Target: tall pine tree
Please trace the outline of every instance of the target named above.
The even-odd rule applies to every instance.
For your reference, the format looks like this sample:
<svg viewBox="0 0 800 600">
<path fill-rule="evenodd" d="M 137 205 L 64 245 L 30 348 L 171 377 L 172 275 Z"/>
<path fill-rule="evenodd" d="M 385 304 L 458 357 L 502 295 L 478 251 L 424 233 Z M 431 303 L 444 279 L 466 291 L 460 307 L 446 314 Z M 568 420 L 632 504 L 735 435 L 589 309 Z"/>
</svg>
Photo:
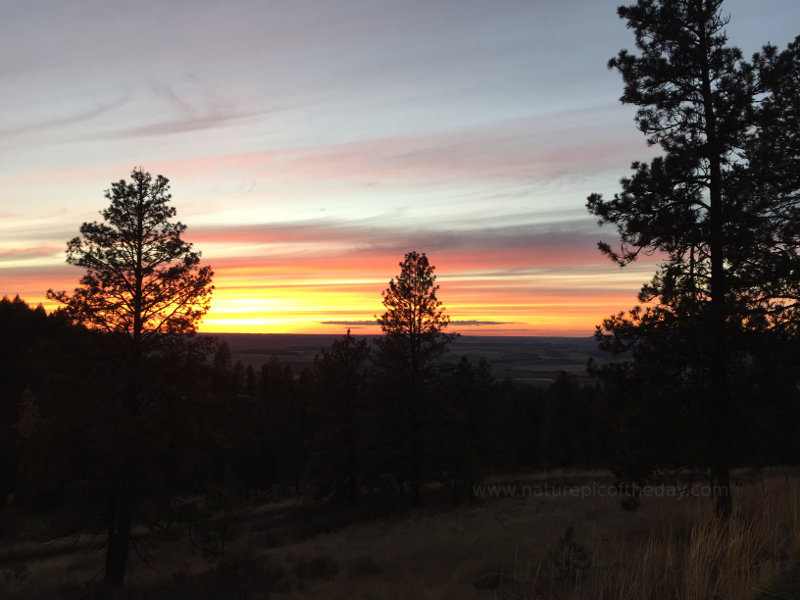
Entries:
<svg viewBox="0 0 800 600">
<path fill-rule="evenodd" d="M 393 422 L 392 426 L 400 435 L 392 442 L 400 479 L 409 481 L 412 502 L 419 503 L 420 489 L 426 463 L 426 414 L 427 408 L 426 397 L 430 392 L 431 368 L 436 358 L 444 353 L 456 334 L 445 332 L 450 320 L 437 296 L 439 287 L 436 283 L 435 267 L 430 264 L 426 254 L 413 251 L 407 253 L 400 264 L 401 272 L 382 293 L 385 312 L 377 320 L 384 335 L 376 341 L 377 346 L 376 361 L 384 375 L 383 380 L 387 390 L 386 398 L 394 408 L 386 413 Z"/>
<path fill-rule="evenodd" d="M 636 123 L 651 145 L 658 145 L 663 153 L 649 163 L 633 163 L 633 174 L 621 180 L 622 191 L 609 200 L 595 193 L 588 198 L 587 209 L 603 223 L 615 224 L 622 240 L 618 249 L 601 241 L 600 250 L 623 267 L 644 251 L 664 258 L 653 280 L 643 287 L 639 297 L 645 308 L 611 317 L 598 328 L 598 336 L 609 350 L 634 349 L 639 371 L 655 355 L 681 357 L 674 371 L 684 378 L 685 387 L 703 398 L 704 457 L 709 467 L 718 514 L 730 514 L 730 431 L 732 416 L 731 377 L 735 362 L 748 352 L 748 333 L 775 324 L 776 309 L 785 316 L 792 307 L 774 296 L 778 288 L 799 288 L 794 266 L 798 264 L 797 242 L 791 235 L 779 240 L 771 231 L 798 231 L 795 201 L 780 191 L 770 197 L 756 193 L 769 162 L 783 157 L 767 157 L 762 136 L 769 121 L 758 95 L 780 101 L 780 96 L 766 86 L 767 65 L 759 69 L 744 60 L 739 49 L 727 45 L 722 0 L 640 0 L 637 4 L 620 7 L 618 13 L 634 32 L 638 55 L 624 50 L 608 63 L 622 75 L 625 84 L 621 102 L 637 106 Z M 791 265 L 782 278 L 770 268 L 778 254 Z M 658 368 L 652 361 L 644 370 Z"/>
<path fill-rule="evenodd" d="M 112 401 L 120 402 L 115 472 L 110 474 L 107 507 L 108 538 L 106 552 L 106 582 L 112 588 L 123 584 L 131 539 L 133 511 L 137 496 L 138 478 L 134 474 L 141 465 L 135 454 L 142 443 L 145 411 L 152 410 L 157 390 L 147 384 L 146 370 L 148 354 L 160 351 L 166 339 L 193 333 L 199 321 L 209 308 L 213 272 L 209 266 L 200 266 L 200 253 L 181 237 L 187 226 L 172 220 L 177 210 L 170 204 L 169 181 L 159 174 L 155 179 L 143 169 L 133 169 L 130 181 L 116 181 L 104 195 L 111 204 L 102 212 L 103 222 L 82 223 L 79 236 L 67 242 L 67 263 L 86 269 L 79 286 L 71 293 L 49 290 L 48 297 L 63 304 L 63 311 L 77 322 L 106 333 L 119 341 L 121 359 L 119 375 L 124 392 Z"/>
</svg>

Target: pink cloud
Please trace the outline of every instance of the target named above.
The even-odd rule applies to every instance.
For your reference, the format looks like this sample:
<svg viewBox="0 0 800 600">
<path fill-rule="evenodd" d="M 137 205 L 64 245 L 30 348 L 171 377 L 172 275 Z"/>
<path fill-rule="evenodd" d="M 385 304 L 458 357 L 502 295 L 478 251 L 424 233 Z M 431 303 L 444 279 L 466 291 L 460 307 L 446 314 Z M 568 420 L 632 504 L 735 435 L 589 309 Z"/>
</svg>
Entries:
<svg viewBox="0 0 800 600">
<path fill-rule="evenodd" d="M 493 181 L 539 181 L 567 176 L 574 177 L 612 167 L 626 168 L 631 155 L 641 154 L 642 143 L 627 132 L 608 131 L 587 140 L 584 134 L 589 123 L 596 122 L 597 114 L 588 112 L 566 128 L 555 129 L 546 117 L 527 118 L 438 133 L 416 134 L 333 144 L 268 150 L 248 153 L 150 161 L 142 166 L 154 173 L 162 173 L 174 181 L 189 185 L 212 178 L 216 181 L 251 179 L 274 185 L 291 182 L 301 186 L 336 181 L 352 185 L 369 183 L 402 187 L 440 182 Z M 39 186 L 74 184 L 98 186 L 99 193 L 111 182 L 127 176 L 133 164 L 107 164 L 20 172 L 3 176 L 7 181 L 19 185 L 35 184 Z"/>
</svg>

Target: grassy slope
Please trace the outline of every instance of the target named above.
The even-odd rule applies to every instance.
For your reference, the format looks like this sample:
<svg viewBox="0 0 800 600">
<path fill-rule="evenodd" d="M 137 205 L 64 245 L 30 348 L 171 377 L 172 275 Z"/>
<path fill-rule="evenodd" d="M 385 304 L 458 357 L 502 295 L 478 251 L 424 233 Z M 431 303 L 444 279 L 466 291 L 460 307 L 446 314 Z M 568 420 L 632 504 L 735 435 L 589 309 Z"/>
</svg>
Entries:
<svg viewBox="0 0 800 600">
<path fill-rule="evenodd" d="M 207 558 L 183 536 L 151 546 L 156 572 L 134 557 L 130 566 L 129 587 L 120 598 L 323 598 L 340 599 L 367 598 L 571 598 L 736 599 L 780 597 L 766 592 L 793 597 L 786 573 L 797 565 L 800 536 L 798 517 L 800 476 L 775 474 L 736 489 L 736 512 L 729 525 L 718 524 L 712 517 L 707 497 L 647 497 L 637 512 L 621 511 L 618 499 L 595 495 L 584 499 L 567 494 L 538 497 L 484 498 L 472 506 L 454 507 L 433 503 L 418 511 L 353 523 L 340 529 L 336 516 L 329 513 L 315 524 L 313 514 L 294 502 L 262 506 L 257 514 L 242 510 L 244 517 L 229 529 L 235 534 L 221 558 Z M 102 567 L 102 552 L 78 550 L 38 561 L 27 559 L 27 577 L 9 578 L 9 546 L 0 550 L 5 578 L 0 581 L 12 598 L 55 597 L 88 597 L 92 589 L 67 582 L 84 582 Z M 598 485 L 610 481 L 604 473 L 579 473 L 515 482 L 519 484 Z M 492 589 L 478 590 L 474 584 L 481 580 Z M 575 531 L 570 541 L 566 533 L 569 526 Z"/>
</svg>

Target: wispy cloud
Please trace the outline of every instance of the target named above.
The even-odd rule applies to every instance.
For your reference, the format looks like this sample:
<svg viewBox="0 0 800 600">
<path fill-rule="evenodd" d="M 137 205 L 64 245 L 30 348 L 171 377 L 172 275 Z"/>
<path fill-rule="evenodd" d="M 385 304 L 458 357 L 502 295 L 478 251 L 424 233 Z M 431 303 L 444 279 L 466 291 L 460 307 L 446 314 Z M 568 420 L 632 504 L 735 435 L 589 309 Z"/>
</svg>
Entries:
<svg viewBox="0 0 800 600">
<path fill-rule="evenodd" d="M 526 325 L 522 322 L 506 321 L 467 320 L 450 320 L 450 326 L 467 327 L 496 326 L 519 325 Z M 371 320 L 328 320 L 319 322 L 322 325 L 347 326 L 357 327 L 366 326 L 375 327 L 376 319 Z"/>
<path fill-rule="evenodd" d="M 323 325 L 348 326 L 358 327 L 361 326 L 373 326 L 376 324 L 376 320 L 333 320 L 321 321 L 320 324 Z"/>
<path fill-rule="evenodd" d="M 106 131 L 93 135 L 97 139 L 114 139 L 126 137 L 130 138 L 168 135 L 193 131 L 225 127 L 234 124 L 240 124 L 252 118 L 260 116 L 263 112 L 245 113 L 232 112 L 228 113 L 215 111 L 205 114 L 184 116 L 123 128 Z"/>
<path fill-rule="evenodd" d="M 197 113 L 197 107 L 186 100 L 176 92 L 173 86 L 169 85 L 158 79 L 151 77 L 148 81 L 148 86 L 156 95 L 170 104 L 176 107 L 183 113 L 193 115 Z"/>
<path fill-rule="evenodd" d="M 202 227 L 192 229 L 192 238 L 198 248 L 205 248 L 205 255 L 212 259 L 219 245 L 222 260 L 234 253 L 237 261 L 251 255 L 262 259 L 274 252 L 285 258 L 316 261 L 322 256 L 356 257 L 361 260 L 377 256 L 396 256 L 399 260 L 408 250 L 424 251 L 434 258 L 438 253 L 462 263 L 472 261 L 476 268 L 525 268 L 576 264 L 594 264 L 606 262 L 596 249 L 596 241 L 601 238 L 590 218 L 581 222 L 569 221 L 545 226 L 533 223 L 479 228 L 479 223 L 472 223 L 472 228 L 454 229 L 431 227 L 425 230 L 412 227 L 375 226 L 365 222 L 350 222 L 320 219 L 304 222 L 214 228 Z"/>
<path fill-rule="evenodd" d="M 449 323 L 453 326 L 464 327 L 498 326 L 521 325 L 526 325 L 522 322 L 506 321 L 493 321 L 471 320 L 454 320 Z"/>
<path fill-rule="evenodd" d="M 0 128 L 0 139 L 7 137 L 46 131 L 51 133 L 61 128 L 78 124 L 84 124 L 113 111 L 127 102 L 127 95 L 114 101 L 99 103 L 95 106 L 69 114 L 57 116 L 20 124 L 10 127 Z"/>
<path fill-rule="evenodd" d="M 15 260 L 34 259 L 46 257 L 50 257 L 63 251 L 63 247 L 47 246 L 34 246 L 36 247 L 14 248 L 0 248 L 0 268 L 3 268 L 3 262 L 7 260 Z"/>
</svg>

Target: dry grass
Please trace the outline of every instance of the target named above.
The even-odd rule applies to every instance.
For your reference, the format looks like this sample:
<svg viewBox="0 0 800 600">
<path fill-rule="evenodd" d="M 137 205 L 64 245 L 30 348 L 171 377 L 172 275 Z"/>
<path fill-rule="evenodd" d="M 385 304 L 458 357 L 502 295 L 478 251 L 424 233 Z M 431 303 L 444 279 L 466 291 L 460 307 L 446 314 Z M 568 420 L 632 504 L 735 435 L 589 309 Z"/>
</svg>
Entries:
<svg viewBox="0 0 800 600">
<path fill-rule="evenodd" d="M 779 586 L 797 566 L 800 549 L 800 477 L 772 474 L 762 483 L 735 489 L 735 512 L 727 523 L 714 518 L 708 498 L 680 497 L 647 497 L 637 512 L 621 511 L 618 498 L 561 495 L 483 499 L 471 507 L 429 509 L 383 519 L 376 519 L 267 549 L 260 541 L 257 521 L 228 544 L 223 561 L 205 559 L 184 541 L 161 544 L 155 551 L 157 573 L 132 560 L 129 582 L 131 586 L 122 598 L 203 598 L 390 599 L 394 598 L 445 599 L 478 598 L 520 600 L 572 599 L 732 600 L 800 597 L 797 590 L 786 591 Z M 47 565 L 28 563 L 28 579 L 6 590 L 20 593 L 48 581 L 60 586 L 70 576 L 64 563 L 50 559 Z M 599 480 L 607 474 L 558 474 L 558 480 Z M 78 561 L 83 574 L 96 566 L 72 556 L 72 569 Z"/>
<path fill-rule="evenodd" d="M 633 528 L 618 523 L 617 535 L 609 537 L 608 521 L 602 520 L 593 526 L 583 548 L 593 563 L 565 569 L 566 543 L 555 550 L 543 552 L 535 569 L 516 573 L 521 579 L 498 593 L 499 597 L 527 599 L 632 599 L 647 598 L 655 600 L 734 600 L 800 597 L 800 588 L 782 592 L 781 583 L 790 571 L 795 570 L 800 556 L 800 523 L 799 519 L 800 491 L 786 479 L 772 476 L 761 486 L 751 486 L 737 491 L 734 515 L 727 521 L 716 518 L 708 500 L 667 498 L 647 500 L 640 516 L 645 517 L 644 528 Z"/>
</svg>

